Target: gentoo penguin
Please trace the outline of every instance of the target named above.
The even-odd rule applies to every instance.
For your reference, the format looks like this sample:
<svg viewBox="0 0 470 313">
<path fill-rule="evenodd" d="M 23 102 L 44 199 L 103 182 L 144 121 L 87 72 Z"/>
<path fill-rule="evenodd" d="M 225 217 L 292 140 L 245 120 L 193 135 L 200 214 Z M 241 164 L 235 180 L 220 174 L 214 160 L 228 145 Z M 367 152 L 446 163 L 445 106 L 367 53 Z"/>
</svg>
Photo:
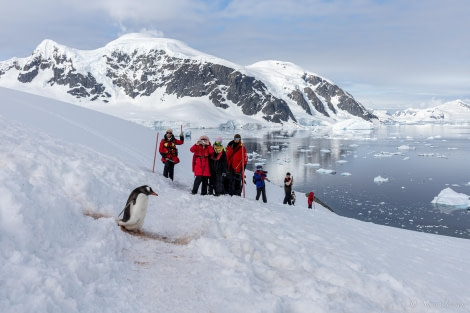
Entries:
<svg viewBox="0 0 470 313">
<path fill-rule="evenodd" d="M 126 229 L 127 230 L 136 231 L 140 233 L 146 214 L 148 202 L 148 195 L 158 196 L 152 189 L 152 188 L 146 185 L 143 185 L 133 190 L 130 195 L 128 199 L 125 207 L 123 211 L 123 218 L 118 221 L 118 225 Z"/>
</svg>

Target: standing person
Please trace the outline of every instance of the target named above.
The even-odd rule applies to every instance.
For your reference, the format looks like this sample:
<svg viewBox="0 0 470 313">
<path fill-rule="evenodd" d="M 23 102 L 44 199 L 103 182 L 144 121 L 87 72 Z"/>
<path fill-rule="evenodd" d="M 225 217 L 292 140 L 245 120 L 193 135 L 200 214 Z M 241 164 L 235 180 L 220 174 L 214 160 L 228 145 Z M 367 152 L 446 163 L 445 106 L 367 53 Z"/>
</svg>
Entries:
<svg viewBox="0 0 470 313">
<path fill-rule="evenodd" d="M 312 209 L 312 205 L 314 201 L 314 193 L 313 191 L 309 193 L 308 196 L 308 209 Z"/>
<path fill-rule="evenodd" d="M 263 170 L 262 166 L 258 165 L 255 172 L 253 177 L 256 185 L 257 194 L 256 195 L 256 200 L 258 201 L 261 194 L 262 194 L 262 198 L 264 203 L 267 203 L 267 200 L 265 186 L 265 180 L 268 181 L 270 180 L 267 177 L 267 172 Z"/>
<path fill-rule="evenodd" d="M 233 140 L 228 143 L 226 152 L 227 156 L 227 162 L 230 178 L 229 191 L 230 195 L 236 195 L 241 196 L 242 188 L 242 179 L 244 179 L 244 172 L 248 159 L 246 149 L 241 141 L 241 136 L 238 134 L 236 134 Z"/>
<path fill-rule="evenodd" d="M 295 193 L 293 190 L 291 194 L 291 199 L 292 205 L 295 205 L 296 197 Z"/>
<path fill-rule="evenodd" d="M 216 196 L 218 196 L 225 193 L 225 188 L 224 183 L 227 171 L 227 162 L 226 153 L 224 148 L 222 144 L 222 138 L 218 137 L 214 143 L 213 147 L 214 151 L 213 155 L 209 158 L 210 168 L 211 175 L 209 183 L 209 194 L 213 194 Z"/>
<path fill-rule="evenodd" d="M 291 195 L 293 182 L 293 178 L 289 172 L 287 172 L 284 181 L 284 185 L 285 197 L 283 201 L 283 204 L 287 204 L 292 205 L 291 199 Z"/>
<path fill-rule="evenodd" d="M 160 142 L 159 151 L 162 157 L 162 162 L 164 163 L 164 167 L 163 176 L 172 180 L 174 176 L 174 166 L 180 162 L 178 155 L 178 151 L 175 145 L 182 145 L 184 142 L 184 138 L 183 133 L 180 133 L 179 140 L 174 137 L 172 129 L 167 129 L 166 133 L 164 137 Z"/>
<path fill-rule="evenodd" d="M 215 152 L 207 136 L 203 135 L 190 149 L 193 154 L 193 158 L 192 169 L 194 173 L 195 177 L 192 194 L 196 194 L 198 190 L 202 181 L 201 195 L 207 195 L 208 180 L 210 176 L 210 169 L 209 160 L 210 156 Z"/>
</svg>

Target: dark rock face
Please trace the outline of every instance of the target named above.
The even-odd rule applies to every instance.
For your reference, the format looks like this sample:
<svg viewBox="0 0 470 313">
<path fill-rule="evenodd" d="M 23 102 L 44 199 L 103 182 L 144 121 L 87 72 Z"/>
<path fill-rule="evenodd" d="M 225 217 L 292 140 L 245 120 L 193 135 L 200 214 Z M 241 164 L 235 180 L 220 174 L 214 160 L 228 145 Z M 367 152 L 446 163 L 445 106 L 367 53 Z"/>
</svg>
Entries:
<svg viewBox="0 0 470 313">
<path fill-rule="evenodd" d="M 377 119 L 377 117 L 368 111 L 350 95 L 337 86 L 317 76 L 304 74 L 303 79 L 310 84 L 317 87 L 314 88 L 315 93 L 310 93 L 311 97 L 316 93 L 318 95 L 326 100 L 329 109 L 336 114 L 337 112 L 332 102 L 332 98 L 336 97 L 338 102 L 337 107 L 342 110 L 346 111 L 352 115 L 357 116 L 369 121 L 373 119 Z M 319 101 L 314 103 L 316 110 L 326 115 L 327 115 L 324 109 L 323 104 Z"/>
<path fill-rule="evenodd" d="M 51 86 L 55 84 L 69 87 L 68 93 L 78 98 L 88 98 L 91 100 L 96 100 L 103 97 L 103 101 L 108 102 L 107 98 L 110 98 L 110 94 L 105 92 L 104 84 L 99 84 L 90 72 L 83 74 L 77 72 L 73 65 L 73 61 L 65 55 L 59 54 L 57 50 L 55 50 L 51 59 L 44 59 L 41 55 L 37 55 L 31 58 L 23 67 L 18 75 L 18 81 L 25 83 L 30 83 L 37 77 L 40 71 L 50 70 L 52 73 L 52 77 L 46 82 Z"/>
<path fill-rule="evenodd" d="M 202 63 L 187 59 L 181 59 L 170 57 L 163 51 L 152 50 L 146 55 L 138 55 L 137 52 L 131 56 L 116 52 L 105 59 L 108 66 L 107 76 L 112 79 L 113 84 L 122 88 L 127 95 L 133 98 L 140 96 L 149 96 L 158 88 L 164 87 L 166 93 L 175 95 L 179 98 L 186 97 L 201 97 L 208 96 L 214 106 L 225 109 L 229 107 L 228 100 L 240 107 L 243 113 L 247 115 L 254 115 L 260 112 L 264 113 L 263 118 L 278 123 L 285 122 L 290 119 L 296 121 L 285 100 L 275 98 L 269 94 L 264 83 L 252 77 L 247 76 L 231 68 L 219 64 L 209 63 Z M 133 72 L 142 74 L 129 76 Z"/>
<path fill-rule="evenodd" d="M 304 74 L 302 78 L 309 86 L 302 89 L 288 91 L 286 99 L 270 93 L 264 82 L 225 65 L 182 58 L 172 57 L 164 50 L 153 49 L 142 52 L 138 50 L 128 53 L 118 49 L 103 55 L 100 66 L 105 68 L 99 73 L 77 71 L 74 65 L 75 60 L 54 46 L 54 50 L 46 57 L 37 50 L 21 67 L 17 61 L 7 66 L 0 61 L 0 79 L 9 70 L 19 71 L 17 79 L 20 83 L 28 84 L 39 77 L 40 71 L 44 73 L 41 77 L 49 76 L 45 83 L 52 86 L 57 84 L 68 88 L 67 93 L 77 98 L 110 102 L 113 93 L 108 91 L 105 86 L 116 86 L 123 93 L 133 99 L 151 96 L 158 90 L 177 97 L 207 97 L 215 107 L 224 109 L 237 105 L 245 115 L 251 116 L 259 114 L 267 121 L 279 123 L 296 120 L 287 102 L 299 105 L 308 116 L 314 116 L 314 110 L 327 117 L 337 113 L 338 109 L 367 120 L 376 118 L 351 96 L 338 87 L 317 76 Z M 334 97 L 336 105 L 331 101 Z"/>
</svg>

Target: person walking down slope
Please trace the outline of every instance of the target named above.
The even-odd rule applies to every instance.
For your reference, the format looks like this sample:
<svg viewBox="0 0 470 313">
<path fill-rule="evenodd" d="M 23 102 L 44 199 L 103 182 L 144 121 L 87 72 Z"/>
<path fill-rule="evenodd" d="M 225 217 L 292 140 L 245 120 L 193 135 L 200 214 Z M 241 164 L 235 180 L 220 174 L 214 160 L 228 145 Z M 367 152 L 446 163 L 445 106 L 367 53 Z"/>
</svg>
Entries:
<svg viewBox="0 0 470 313">
<path fill-rule="evenodd" d="M 175 145 L 182 145 L 184 142 L 184 137 L 182 133 L 179 136 L 179 140 L 174 137 L 172 129 L 167 129 L 166 133 L 164 137 L 161 141 L 159 147 L 159 152 L 162 156 L 161 160 L 164 164 L 163 176 L 172 180 L 174 176 L 174 166 L 180 162 L 178 155 L 178 151 Z"/>
<path fill-rule="evenodd" d="M 284 181 L 284 185 L 285 197 L 283 201 L 283 204 L 287 204 L 292 205 L 291 199 L 291 195 L 293 182 L 293 178 L 289 172 L 287 172 Z"/>
<path fill-rule="evenodd" d="M 225 193 L 225 179 L 227 171 L 227 162 L 226 153 L 224 148 L 222 144 L 222 138 L 218 137 L 214 143 L 213 147 L 214 151 L 213 155 L 209 159 L 211 176 L 209 182 L 209 194 L 213 194 L 216 196 L 218 196 Z"/>
<path fill-rule="evenodd" d="M 308 209 L 312 209 L 312 205 L 314 201 L 314 193 L 313 191 L 309 193 L 308 196 L 307 201 L 308 199 Z"/>
<path fill-rule="evenodd" d="M 230 195 L 236 195 L 241 196 L 242 190 L 242 181 L 244 174 L 245 169 L 248 159 L 246 149 L 241 141 L 241 136 L 238 134 L 236 134 L 233 140 L 228 143 L 226 152 L 227 156 L 227 164 L 230 177 L 229 191 Z"/>
<path fill-rule="evenodd" d="M 263 170 L 262 166 L 258 165 L 255 172 L 253 177 L 256 185 L 256 192 L 257 190 L 256 198 L 257 202 L 259 199 L 261 194 L 262 194 L 262 198 L 264 203 L 267 203 L 267 200 L 265 186 L 265 180 L 268 181 L 270 180 L 267 177 L 267 172 Z"/>
<path fill-rule="evenodd" d="M 207 195 L 208 180 L 211 174 L 210 169 L 209 158 L 215 152 L 207 136 L 201 136 L 199 140 L 189 149 L 193 154 L 193 158 L 192 169 L 194 173 L 195 177 L 194 183 L 193 185 L 192 194 L 196 194 L 202 182 L 201 195 Z"/>
</svg>

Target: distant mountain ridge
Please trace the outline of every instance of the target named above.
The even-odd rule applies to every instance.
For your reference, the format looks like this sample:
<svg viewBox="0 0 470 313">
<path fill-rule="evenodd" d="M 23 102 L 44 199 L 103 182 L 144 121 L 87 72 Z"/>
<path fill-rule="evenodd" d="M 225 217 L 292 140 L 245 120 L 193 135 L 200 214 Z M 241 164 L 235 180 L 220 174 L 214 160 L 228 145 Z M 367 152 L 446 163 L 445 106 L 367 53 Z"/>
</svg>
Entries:
<svg viewBox="0 0 470 313">
<path fill-rule="evenodd" d="M 450 101 L 430 108 L 420 109 L 409 108 L 405 110 L 398 110 L 391 114 L 385 114 L 384 112 L 374 111 L 374 115 L 375 113 L 383 123 L 394 123 L 396 122 L 405 124 L 426 123 L 457 123 L 462 122 L 466 123 L 470 122 L 470 105 L 461 100 Z"/>
<path fill-rule="evenodd" d="M 161 106 L 165 97 L 172 96 L 179 100 L 188 98 L 201 100 L 212 104 L 214 109 L 236 109 L 247 116 L 274 123 L 298 123 L 306 125 L 322 121 L 336 121 L 357 116 L 369 122 L 378 118 L 366 109 L 349 94 L 333 83 L 317 75 L 305 71 L 292 63 L 276 61 L 265 61 L 244 67 L 216 57 L 195 50 L 176 40 L 150 37 L 140 34 L 129 34 L 109 43 L 104 47 L 95 50 L 85 51 L 66 47 L 51 40 L 44 40 L 30 56 L 25 58 L 15 58 L 0 62 L 0 86 L 16 89 L 25 90 L 33 86 L 42 90 L 42 95 L 57 97 L 61 100 L 78 104 L 85 101 L 106 103 L 125 102 L 132 104 L 137 104 L 143 101 L 150 102 L 156 107 Z"/>
</svg>

